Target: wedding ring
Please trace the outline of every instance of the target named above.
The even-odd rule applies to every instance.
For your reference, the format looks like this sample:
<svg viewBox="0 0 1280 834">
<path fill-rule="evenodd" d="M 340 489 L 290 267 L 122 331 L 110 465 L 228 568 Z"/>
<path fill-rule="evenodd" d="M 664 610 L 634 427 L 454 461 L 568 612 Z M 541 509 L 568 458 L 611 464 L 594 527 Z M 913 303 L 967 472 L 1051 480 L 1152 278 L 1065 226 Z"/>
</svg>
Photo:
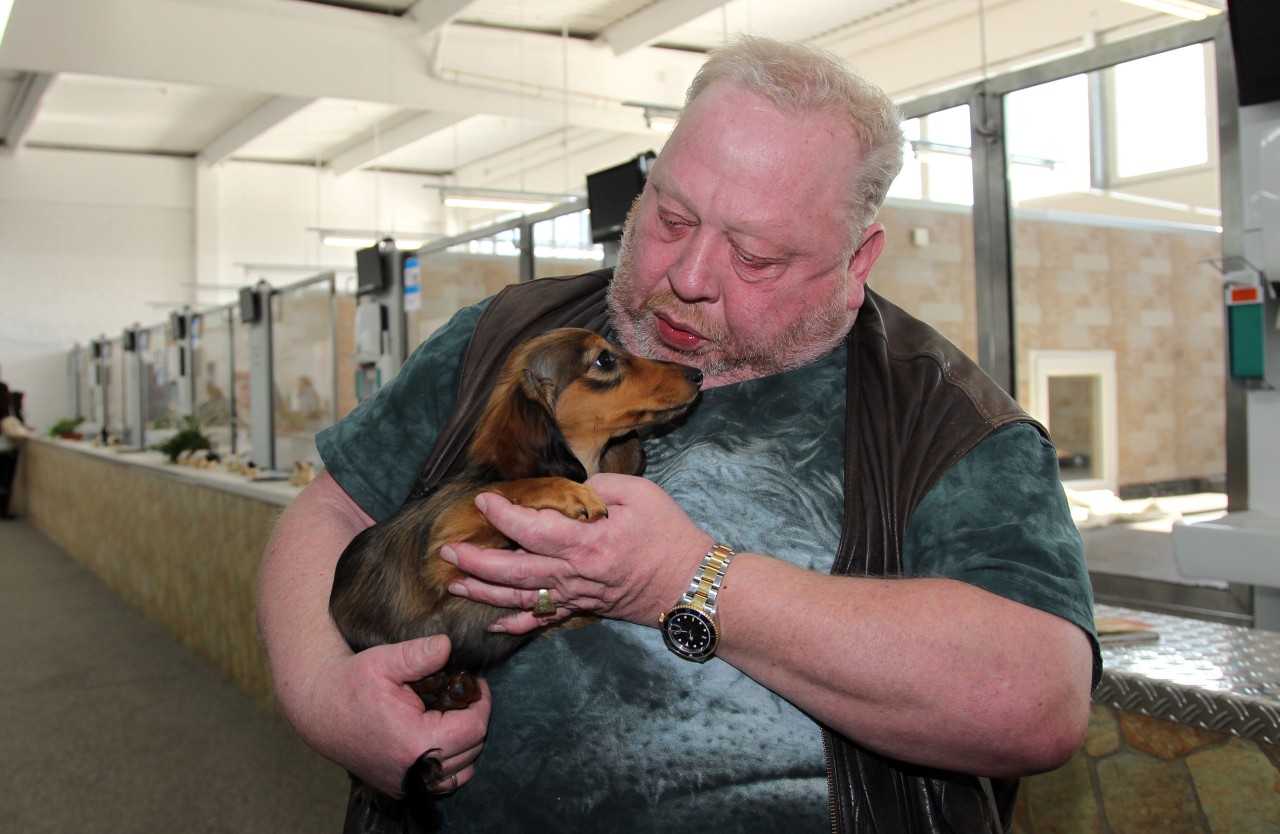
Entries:
<svg viewBox="0 0 1280 834">
<path fill-rule="evenodd" d="M 457 774 L 455 773 L 451 775 L 451 782 L 450 793 L 456 792 L 458 787 L 457 778 Z"/>
<path fill-rule="evenodd" d="M 556 610 L 556 606 L 551 600 L 548 589 L 538 589 L 536 603 L 533 609 L 533 613 L 540 616 L 546 616 L 554 614 Z"/>
</svg>

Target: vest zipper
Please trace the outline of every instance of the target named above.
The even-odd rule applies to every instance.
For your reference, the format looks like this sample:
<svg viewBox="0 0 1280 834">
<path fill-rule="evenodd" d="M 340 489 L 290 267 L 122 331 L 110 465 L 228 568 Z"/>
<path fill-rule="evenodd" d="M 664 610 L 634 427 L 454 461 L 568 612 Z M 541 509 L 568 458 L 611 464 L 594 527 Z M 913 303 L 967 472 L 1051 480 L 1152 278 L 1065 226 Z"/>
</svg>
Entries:
<svg viewBox="0 0 1280 834">
<path fill-rule="evenodd" d="M 823 728 L 821 732 L 824 754 L 824 762 L 827 784 L 830 826 L 832 834 L 839 834 L 837 815 L 837 809 L 836 790 L 834 774 L 834 756 L 830 731 Z"/>
</svg>

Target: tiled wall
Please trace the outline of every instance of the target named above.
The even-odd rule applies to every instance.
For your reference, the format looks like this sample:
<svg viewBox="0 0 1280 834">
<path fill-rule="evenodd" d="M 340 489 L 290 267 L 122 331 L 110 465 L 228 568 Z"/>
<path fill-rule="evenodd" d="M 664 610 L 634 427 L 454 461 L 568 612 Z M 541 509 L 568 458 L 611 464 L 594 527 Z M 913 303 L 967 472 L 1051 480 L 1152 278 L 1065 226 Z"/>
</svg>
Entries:
<svg viewBox="0 0 1280 834">
<path fill-rule="evenodd" d="M 1094 704 L 1085 745 L 1062 769 L 1023 780 L 1014 819 L 1014 834 L 1268 834 L 1280 831 L 1280 748 Z"/>
<path fill-rule="evenodd" d="M 1026 375 L 1029 350 L 1113 350 L 1116 355 L 1118 384 L 1119 482 L 1121 486 L 1220 476 L 1225 472 L 1224 346 L 1221 280 L 1213 263 L 1220 258 L 1220 237 L 1206 231 L 1078 223 L 1021 217 L 1014 222 L 1017 398 L 1026 403 L 1030 382 Z M 968 353 L 976 356 L 978 339 L 974 289 L 971 217 L 967 212 L 890 203 L 880 214 L 887 231 L 887 248 L 872 273 L 871 285 L 896 303 L 934 324 Z M 927 244 L 913 243 L 913 229 L 927 232 Z"/>
</svg>

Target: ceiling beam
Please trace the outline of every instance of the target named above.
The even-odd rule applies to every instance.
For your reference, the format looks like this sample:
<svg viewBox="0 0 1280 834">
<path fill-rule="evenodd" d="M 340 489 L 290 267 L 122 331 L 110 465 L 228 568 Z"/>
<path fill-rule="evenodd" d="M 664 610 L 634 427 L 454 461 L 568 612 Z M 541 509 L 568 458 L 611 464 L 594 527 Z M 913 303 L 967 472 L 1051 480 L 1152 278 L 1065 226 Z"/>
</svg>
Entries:
<svg viewBox="0 0 1280 834">
<path fill-rule="evenodd" d="M 429 35 L 442 28 L 475 2 L 475 0 L 419 0 L 407 9 L 405 16 L 413 20 L 418 26 L 422 34 Z"/>
<path fill-rule="evenodd" d="M 242 147 L 312 103 L 312 98 L 289 96 L 273 96 L 211 141 L 197 154 L 197 158 L 206 165 L 214 165 L 232 156 Z"/>
<path fill-rule="evenodd" d="M 421 111 L 487 114 L 617 131 L 645 132 L 643 113 L 622 101 L 681 102 L 685 86 L 703 60 L 699 54 L 641 48 L 619 60 L 603 44 L 536 33 L 515 33 L 471 26 L 447 25 L 439 62 L 425 60 L 421 47 L 422 33 L 416 21 L 308 3 L 273 0 L 42 0 L 16 4 L 8 35 L 0 45 L 0 67 L 27 71 L 64 72 L 262 92 L 274 96 L 381 102 Z"/>
<path fill-rule="evenodd" d="M 44 96 L 55 77 L 53 73 L 29 72 L 23 73 L 18 83 L 18 89 L 0 125 L 0 146 L 10 155 L 16 153 L 34 123 Z"/>
<path fill-rule="evenodd" d="M 658 40 L 668 32 L 724 5 L 725 0 L 662 0 L 604 29 L 600 36 L 609 46 L 615 55 L 619 56 Z"/>
<path fill-rule="evenodd" d="M 465 116 L 454 113 L 427 112 L 415 116 L 373 136 L 365 139 L 333 155 L 327 162 L 333 173 L 338 176 L 368 165 L 380 158 L 428 136 L 448 128 L 464 120 Z"/>
</svg>

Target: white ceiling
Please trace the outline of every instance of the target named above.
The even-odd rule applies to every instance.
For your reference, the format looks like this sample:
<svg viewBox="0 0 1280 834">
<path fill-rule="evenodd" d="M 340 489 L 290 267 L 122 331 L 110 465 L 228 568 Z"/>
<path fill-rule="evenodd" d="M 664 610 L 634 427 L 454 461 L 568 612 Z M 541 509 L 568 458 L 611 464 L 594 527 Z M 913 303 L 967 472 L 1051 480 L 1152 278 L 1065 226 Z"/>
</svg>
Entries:
<svg viewBox="0 0 1280 834">
<path fill-rule="evenodd" d="M 1024 66 L 1181 20 L 1116 0 L 566 0 L 350 0 L 17 0 L 0 51 L 0 150 L 21 155 L 26 148 L 67 148 L 191 157 L 211 166 L 229 158 L 328 166 L 337 176 L 368 167 L 438 175 L 442 184 L 552 192 L 581 191 L 583 175 L 661 145 L 663 135 L 647 129 L 642 104 L 676 107 L 704 52 L 737 31 L 810 41 L 846 57 L 901 101 L 1013 67 Z"/>
</svg>

